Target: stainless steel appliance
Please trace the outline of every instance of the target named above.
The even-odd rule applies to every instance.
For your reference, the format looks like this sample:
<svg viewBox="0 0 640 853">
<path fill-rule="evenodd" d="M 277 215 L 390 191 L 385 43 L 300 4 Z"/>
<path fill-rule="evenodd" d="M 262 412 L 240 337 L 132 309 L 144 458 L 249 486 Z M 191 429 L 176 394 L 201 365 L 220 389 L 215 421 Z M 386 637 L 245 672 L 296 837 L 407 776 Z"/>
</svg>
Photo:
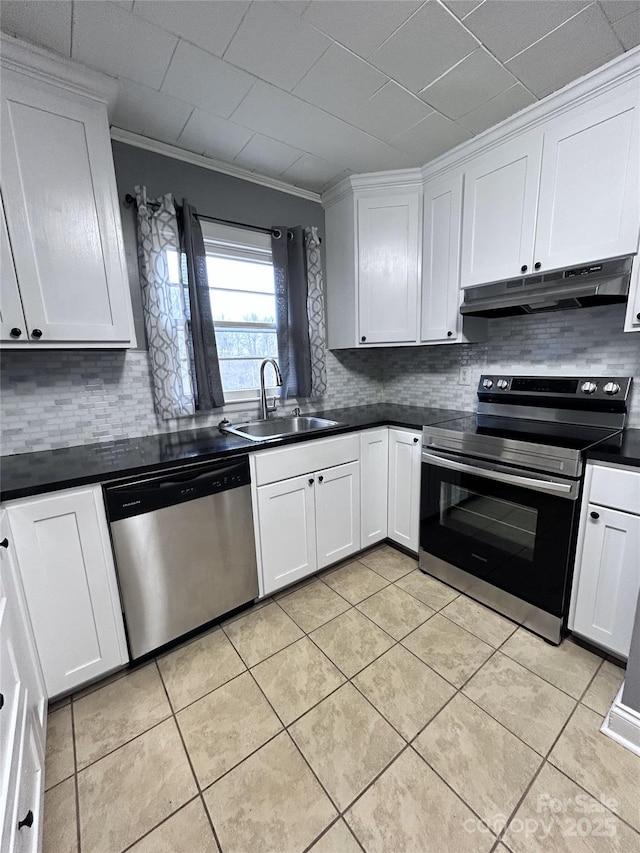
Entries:
<svg viewBox="0 0 640 853">
<path fill-rule="evenodd" d="M 617 377 L 536 377 L 484 375 L 479 381 L 477 414 L 423 429 L 420 536 L 420 568 L 523 624 L 553 642 L 559 643 L 568 607 L 569 588 L 578 516 L 584 451 L 597 444 L 619 444 L 626 417 L 626 403 L 632 379 Z"/>
<path fill-rule="evenodd" d="M 258 585 L 248 457 L 242 456 L 216 463 L 202 463 L 128 483 L 104 488 L 131 658 L 136 659 L 258 597 Z"/>
<path fill-rule="evenodd" d="M 495 317 L 560 310 L 626 302 L 629 290 L 633 258 L 631 256 L 540 274 L 529 275 L 520 278 L 474 286 L 465 289 L 463 303 L 460 310 L 463 315 L 486 317 Z M 526 273 L 526 266 L 521 270 Z"/>
</svg>

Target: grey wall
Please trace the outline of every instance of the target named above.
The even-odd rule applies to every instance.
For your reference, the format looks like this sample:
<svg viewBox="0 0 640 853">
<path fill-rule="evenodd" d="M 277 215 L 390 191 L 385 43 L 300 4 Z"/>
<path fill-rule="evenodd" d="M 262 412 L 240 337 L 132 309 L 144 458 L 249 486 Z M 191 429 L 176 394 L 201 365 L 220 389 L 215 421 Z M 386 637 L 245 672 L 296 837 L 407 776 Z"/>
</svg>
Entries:
<svg viewBox="0 0 640 853">
<path fill-rule="evenodd" d="M 134 187 L 140 184 L 146 186 L 150 199 L 171 192 L 179 203 L 184 197 L 196 208 L 199 214 L 266 227 L 277 225 L 293 225 L 318 226 L 320 236 L 324 239 L 324 212 L 320 204 L 220 173 L 122 143 L 113 142 L 113 152 L 125 246 L 139 347 L 146 348 L 141 308 L 137 254 L 135 205 L 125 205 L 124 198 L 128 192 L 135 196 Z"/>
</svg>

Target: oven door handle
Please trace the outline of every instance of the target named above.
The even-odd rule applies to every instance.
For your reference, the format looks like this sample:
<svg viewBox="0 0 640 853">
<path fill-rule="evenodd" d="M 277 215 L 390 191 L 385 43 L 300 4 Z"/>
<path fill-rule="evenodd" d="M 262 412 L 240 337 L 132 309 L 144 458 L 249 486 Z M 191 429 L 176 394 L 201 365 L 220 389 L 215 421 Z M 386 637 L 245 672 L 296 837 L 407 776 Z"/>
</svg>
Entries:
<svg viewBox="0 0 640 853">
<path fill-rule="evenodd" d="M 480 465 L 466 463 L 423 450 L 422 455 L 423 462 L 456 471 L 470 474 L 492 480 L 537 491 L 573 499 L 577 497 L 576 483 L 564 483 L 548 479 L 525 476 L 507 471 L 489 468 Z"/>
</svg>

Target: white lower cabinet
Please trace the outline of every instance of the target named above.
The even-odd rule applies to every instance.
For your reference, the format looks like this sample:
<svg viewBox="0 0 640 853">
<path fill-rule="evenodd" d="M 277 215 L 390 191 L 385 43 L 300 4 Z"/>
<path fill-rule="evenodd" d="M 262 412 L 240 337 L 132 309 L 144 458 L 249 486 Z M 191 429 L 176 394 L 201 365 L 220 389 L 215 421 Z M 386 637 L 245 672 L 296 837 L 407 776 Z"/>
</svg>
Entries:
<svg viewBox="0 0 640 853">
<path fill-rule="evenodd" d="M 421 432 L 391 428 L 389 432 L 388 514 L 388 538 L 417 553 L 419 546 L 419 516 L 421 457 Z"/>
<path fill-rule="evenodd" d="M 0 512 L 0 804 L 0 848 L 3 853 L 17 853 L 21 851 L 36 851 L 40 850 L 43 789 L 44 750 L 46 727 L 46 697 L 44 683 L 36 653 L 29 617 L 24 606 L 17 565 L 14 556 L 14 544 L 6 512 Z"/>
<path fill-rule="evenodd" d="M 257 501 L 262 569 L 265 595 L 304 578 L 317 570 L 314 477 L 305 475 L 263 486 L 257 489 Z"/>
<path fill-rule="evenodd" d="M 373 545 L 387 537 L 388 511 L 388 427 L 364 431 L 360 437 L 360 466 L 361 500 L 360 516 L 361 520 L 361 544 L 363 549 Z"/>
<path fill-rule="evenodd" d="M 114 564 L 100 486 L 65 491 L 10 502 L 6 506 L 15 543 L 20 575 L 48 695 L 53 696 L 69 691 L 126 663 L 128 659 Z"/>
<path fill-rule="evenodd" d="M 585 497 L 582 507 L 569 626 L 574 632 L 620 657 L 628 657 L 640 585 L 640 473 L 618 469 L 589 466 L 585 486 Z M 611 508 L 611 504 L 619 504 L 621 508 Z"/>
<path fill-rule="evenodd" d="M 318 472 L 315 485 L 317 562 L 318 569 L 322 569 L 351 555 L 361 549 L 360 524 L 360 463 L 356 461 Z"/>
</svg>

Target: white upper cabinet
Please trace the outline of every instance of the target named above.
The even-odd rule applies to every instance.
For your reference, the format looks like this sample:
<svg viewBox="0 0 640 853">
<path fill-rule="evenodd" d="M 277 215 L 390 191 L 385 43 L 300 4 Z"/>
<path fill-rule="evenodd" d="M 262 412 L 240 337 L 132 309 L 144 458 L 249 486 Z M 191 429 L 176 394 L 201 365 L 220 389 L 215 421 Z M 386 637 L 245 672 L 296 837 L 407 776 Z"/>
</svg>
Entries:
<svg viewBox="0 0 640 853">
<path fill-rule="evenodd" d="M 419 235 L 420 225 L 420 195 L 417 191 L 400 193 L 390 192 L 371 197 L 357 198 L 357 232 L 359 335 L 359 344 L 415 342 L 417 338 L 417 317 L 420 259 Z"/>
<path fill-rule="evenodd" d="M 2 129 L 1 144 L 2 171 L 1 178 L 7 228 L 24 316 L 21 337 L 5 333 L 3 322 L 3 341 L 23 347 L 97 346 L 128 346 L 131 341 L 131 309 L 105 100 L 78 93 L 79 85 L 65 85 L 61 78 L 49 83 L 46 72 L 27 73 L 25 61 L 16 59 L 16 47 L 3 42 L 2 85 L 0 100 Z M 3 288 L 3 302 L 11 300 Z"/>
<path fill-rule="evenodd" d="M 420 342 L 425 343 L 452 343 L 485 340 L 487 322 L 479 318 L 463 318 L 459 312 L 461 298 L 460 279 L 460 254 L 462 214 L 463 174 L 461 170 L 441 178 L 426 182 L 423 189 L 423 227 L 421 317 Z"/>
<path fill-rule="evenodd" d="M 0 198 L 0 262 L 1 266 L 0 285 L 0 340 L 18 340 L 25 337 L 26 328 L 12 253 L 4 213 L 4 207 Z"/>
<path fill-rule="evenodd" d="M 640 143 L 639 126 L 640 98 L 637 82 L 620 88 L 620 93 L 602 95 L 551 122 L 544 132 L 544 145 L 537 220 L 534 264 L 544 271 L 633 253 L 637 250 L 640 215 Z"/>
<path fill-rule="evenodd" d="M 473 160 L 465 171 L 461 284 L 462 288 L 492 281 L 517 277 L 532 270 L 533 262 L 537 199 L 542 151 L 542 135 L 532 132 L 495 148 Z"/>
</svg>

